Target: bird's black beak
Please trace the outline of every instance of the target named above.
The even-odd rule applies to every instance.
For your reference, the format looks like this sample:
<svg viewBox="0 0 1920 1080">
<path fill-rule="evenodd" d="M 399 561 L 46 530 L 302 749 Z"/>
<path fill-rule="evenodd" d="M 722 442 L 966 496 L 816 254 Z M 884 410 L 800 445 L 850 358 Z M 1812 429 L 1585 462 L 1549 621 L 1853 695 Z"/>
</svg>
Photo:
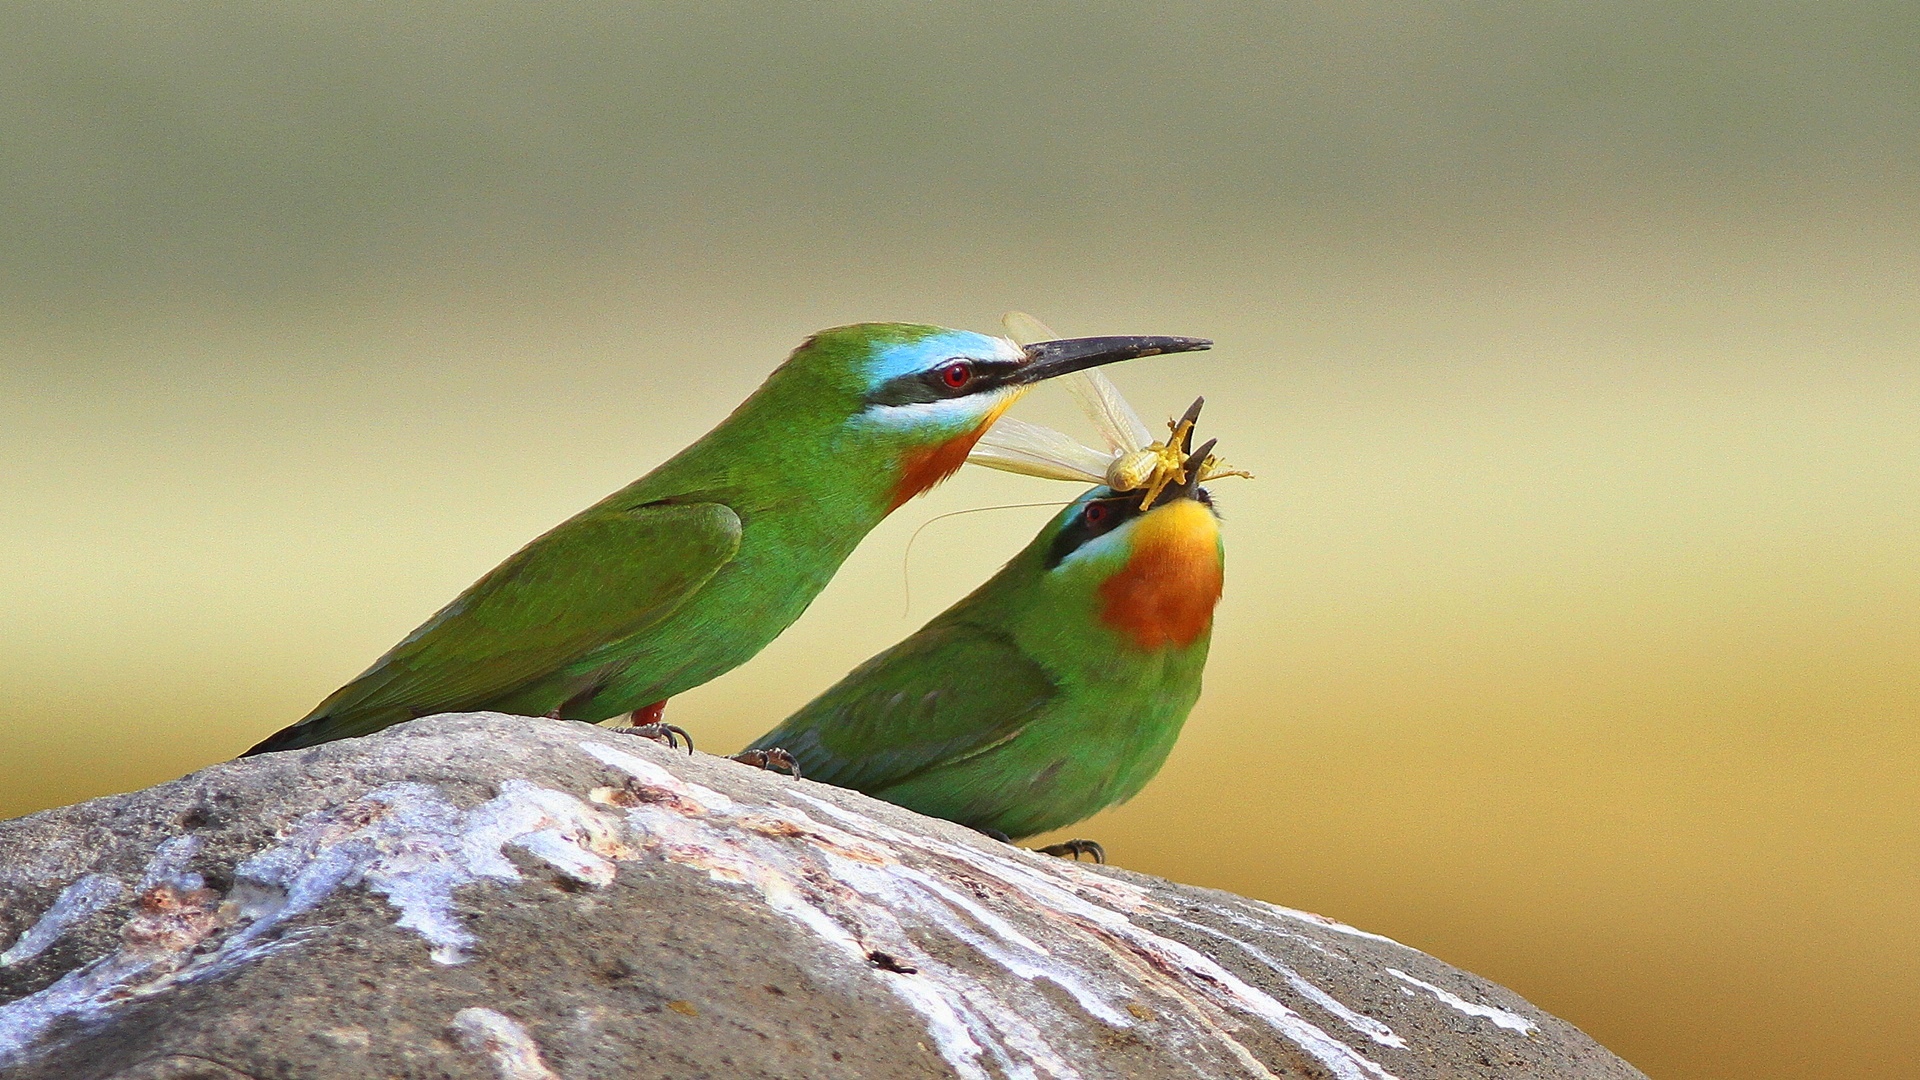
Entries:
<svg viewBox="0 0 1920 1080">
<path fill-rule="evenodd" d="M 1192 439 L 1198 418 L 1204 405 L 1204 397 L 1200 396 L 1192 403 L 1176 427 L 1184 429 L 1181 448 L 1181 453 L 1190 453 L 1192 449 Z"/>
<path fill-rule="evenodd" d="M 1061 375 L 1098 366 L 1151 355 L 1206 350 L 1213 343 L 1206 339 L 1166 336 L 1111 336 L 1061 339 L 1025 345 L 1027 362 L 1009 375 L 1007 382 L 1015 385 L 1035 383 Z"/>
<path fill-rule="evenodd" d="M 1188 456 L 1183 464 L 1183 470 L 1187 480 L 1183 483 L 1169 484 L 1146 510 L 1166 505 L 1181 499 L 1197 499 L 1199 495 L 1201 470 L 1218 439 L 1210 440 L 1197 451 L 1192 448 L 1193 433 L 1204 404 L 1204 397 L 1197 397 L 1175 426 L 1175 431 L 1183 431 L 1180 450 Z"/>
<path fill-rule="evenodd" d="M 1169 485 L 1154 506 L 1166 505 L 1180 499 L 1199 499 L 1202 469 L 1218 439 L 1208 441 L 1187 457 L 1183 467 L 1187 480 L 1183 483 Z"/>
</svg>

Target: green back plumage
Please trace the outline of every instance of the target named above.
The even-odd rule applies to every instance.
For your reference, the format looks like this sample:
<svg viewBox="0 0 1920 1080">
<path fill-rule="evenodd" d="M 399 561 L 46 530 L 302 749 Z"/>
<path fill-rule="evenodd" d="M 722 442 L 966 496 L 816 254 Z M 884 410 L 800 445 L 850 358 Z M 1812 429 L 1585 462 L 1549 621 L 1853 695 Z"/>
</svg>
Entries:
<svg viewBox="0 0 1920 1080">
<path fill-rule="evenodd" d="M 1053 566 L 1061 538 L 1092 503 L 1112 496 L 1096 487 L 1057 516 L 994 577 L 901 643 L 873 657 L 755 743 L 756 748 L 782 747 L 794 755 L 809 778 L 854 788 L 927 814 L 1019 837 L 1067 825 L 1135 794 L 1162 765 L 1201 689 L 1220 554 L 1217 531 L 1211 539 L 1215 575 L 1203 600 L 1209 623 L 1190 641 L 1145 647 L 1124 628 L 1110 624 L 1107 588 L 1136 555 L 1132 543 L 1141 519 L 1087 543 Z"/>
<path fill-rule="evenodd" d="M 864 535 L 891 510 L 901 455 L 953 432 L 861 421 L 873 358 L 883 349 L 956 332 L 922 324 L 858 324 L 820 332 L 807 341 L 719 426 L 650 473 L 539 537 L 479 581 L 305 718 L 247 752 L 287 749 L 370 732 L 420 715 L 483 709 L 597 721 L 665 699 L 743 663 L 798 617 Z"/>
</svg>

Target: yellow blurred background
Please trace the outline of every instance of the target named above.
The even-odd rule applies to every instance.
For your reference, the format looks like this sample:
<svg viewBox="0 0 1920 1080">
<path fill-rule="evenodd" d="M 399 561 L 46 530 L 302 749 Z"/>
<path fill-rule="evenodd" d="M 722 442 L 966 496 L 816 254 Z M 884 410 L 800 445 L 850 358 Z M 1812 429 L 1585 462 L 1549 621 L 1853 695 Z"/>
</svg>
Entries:
<svg viewBox="0 0 1920 1080">
<path fill-rule="evenodd" d="M 1165 773 L 1135 802 L 1080 826 L 1125 866 L 1316 910 L 1385 933 L 1509 985 L 1662 1079 L 1920 1076 L 1920 353 L 1920 9 L 1901 3 L 971 5 L 711 3 L 11 5 L 0 16 L 0 817 L 150 784 L 227 757 L 297 717 L 520 543 L 655 464 L 713 424 L 811 329 L 859 319 L 916 319 L 992 331 L 1006 308 L 1030 309 L 1064 333 L 1205 334 L 1217 351 L 1110 369 L 1149 417 L 1207 394 L 1206 433 L 1259 480 L 1220 483 L 1230 565 L 1206 693 Z M 704 748 L 732 750 L 990 574 L 1052 511 L 1018 508 L 936 522 L 903 559 L 909 533 L 945 509 L 1072 497 L 1068 486 L 970 469 L 875 532 L 801 622 L 751 664 L 672 703 Z M 1061 393 L 1046 390 L 1016 413 L 1085 433 Z"/>
</svg>

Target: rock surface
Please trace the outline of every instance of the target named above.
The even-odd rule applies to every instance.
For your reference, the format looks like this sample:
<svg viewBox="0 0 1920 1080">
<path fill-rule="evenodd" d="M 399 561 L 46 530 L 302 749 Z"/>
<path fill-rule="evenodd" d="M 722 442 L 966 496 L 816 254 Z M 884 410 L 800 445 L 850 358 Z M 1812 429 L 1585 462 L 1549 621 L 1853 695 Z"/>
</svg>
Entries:
<svg viewBox="0 0 1920 1080">
<path fill-rule="evenodd" d="M 473 713 L 427 718 L 363 739 L 218 765 L 156 788 L 0 822 L 0 1074 L 15 1080 L 223 1080 L 344 1077 L 547 1078 L 1330 1077 L 1348 1080 L 1485 1077 L 1628 1078 L 1642 1075 L 1578 1031 L 1503 989 L 1403 945 L 1317 916 L 1126 872 L 1034 855 L 861 796 L 578 724 Z"/>
</svg>

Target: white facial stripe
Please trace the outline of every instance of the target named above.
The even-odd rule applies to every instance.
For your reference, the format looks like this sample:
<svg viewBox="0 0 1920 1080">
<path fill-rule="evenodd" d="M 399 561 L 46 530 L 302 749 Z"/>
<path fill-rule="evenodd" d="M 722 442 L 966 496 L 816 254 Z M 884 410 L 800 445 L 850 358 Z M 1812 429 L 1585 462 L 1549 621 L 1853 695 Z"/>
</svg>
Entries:
<svg viewBox="0 0 1920 1080">
<path fill-rule="evenodd" d="M 913 341 L 880 349 L 869 363 L 868 372 L 870 385 L 876 388 L 898 377 L 928 371 L 955 357 L 985 360 L 1018 361 L 1025 356 L 1025 351 L 1011 340 L 965 331 L 949 331 Z"/>
<path fill-rule="evenodd" d="M 1133 530 L 1145 517 L 1131 517 L 1108 532 L 1103 532 L 1072 550 L 1046 573 L 1057 573 L 1089 561 L 1110 561 L 1127 558 L 1127 548 L 1133 547 Z M 1073 506 L 1073 513 L 1080 513 L 1083 504 Z"/>
<path fill-rule="evenodd" d="M 1141 518 L 1132 518 L 1108 532 L 1092 538 L 1073 550 L 1051 569 L 1051 573 L 1058 573 L 1087 560 L 1106 560 L 1110 558 L 1125 558 L 1130 543 L 1129 536 Z"/>
<path fill-rule="evenodd" d="M 875 424 L 888 427 L 933 430 L 950 429 L 956 432 L 970 430 L 996 408 L 1010 395 L 1019 392 L 1018 387 L 1002 387 L 990 391 L 931 402 L 919 402 L 896 405 L 870 404 L 854 417 L 855 422 Z"/>
</svg>

